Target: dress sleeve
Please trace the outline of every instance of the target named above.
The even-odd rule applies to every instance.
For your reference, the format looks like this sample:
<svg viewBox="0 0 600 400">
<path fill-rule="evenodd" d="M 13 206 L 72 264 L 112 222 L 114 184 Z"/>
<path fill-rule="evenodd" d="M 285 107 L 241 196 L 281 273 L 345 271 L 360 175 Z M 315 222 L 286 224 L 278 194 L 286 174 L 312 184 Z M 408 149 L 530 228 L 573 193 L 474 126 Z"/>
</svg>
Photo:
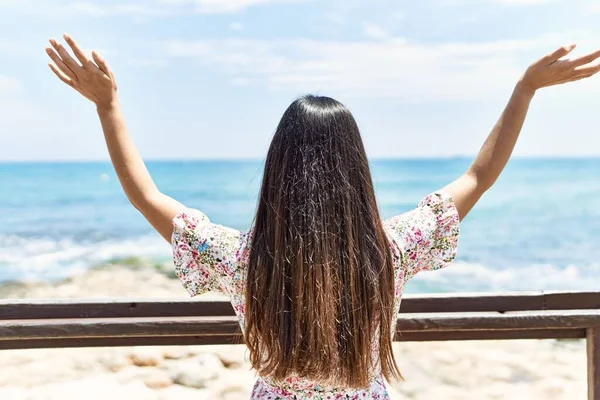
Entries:
<svg viewBox="0 0 600 400">
<path fill-rule="evenodd" d="M 237 253 L 241 238 L 241 232 L 233 229 L 211 223 L 207 216 L 198 210 L 187 209 L 173 218 L 172 248 L 176 275 L 191 296 L 195 296 L 211 291 L 216 291 L 226 294 L 230 294 L 232 290 L 232 280 L 237 268 Z"/>
<path fill-rule="evenodd" d="M 406 273 L 405 277 L 406 281 L 421 270 L 436 270 L 446 267 L 456 257 L 460 226 L 459 214 L 451 197 L 443 191 L 438 191 L 427 196 L 419 203 L 417 208 L 408 213 L 402 214 L 385 221 L 384 225 L 400 249 L 402 265 Z"/>
</svg>

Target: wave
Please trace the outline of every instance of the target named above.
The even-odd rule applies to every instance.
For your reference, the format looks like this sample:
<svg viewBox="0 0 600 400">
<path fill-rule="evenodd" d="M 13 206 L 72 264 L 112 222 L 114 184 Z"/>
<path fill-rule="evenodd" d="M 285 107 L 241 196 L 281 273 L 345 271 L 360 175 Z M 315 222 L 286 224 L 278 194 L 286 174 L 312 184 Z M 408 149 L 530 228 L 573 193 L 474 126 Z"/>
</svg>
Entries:
<svg viewBox="0 0 600 400">
<path fill-rule="evenodd" d="M 141 257 L 159 260 L 166 260 L 171 256 L 171 250 L 170 245 L 159 237 L 152 235 L 137 238 L 118 240 L 113 239 L 90 243 L 78 242 L 71 239 L 59 240 L 47 238 L 39 238 L 33 239 L 16 236 L 0 236 L 0 281 L 13 280 L 26 281 L 59 279 L 94 266 L 102 265 L 112 260 L 129 257 Z"/>
<path fill-rule="evenodd" d="M 600 285 L 600 263 L 592 263 L 588 265 L 568 265 L 563 267 L 546 264 L 537 264 L 508 268 L 492 268 L 479 264 L 456 261 L 446 268 L 439 271 L 428 271 L 418 274 L 412 281 L 407 284 L 407 289 L 411 292 L 490 292 L 513 291 L 559 291 L 582 290 L 596 291 Z"/>
<path fill-rule="evenodd" d="M 57 240 L 50 238 L 28 238 L 12 235 L 0 235 L 0 281 L 12 280 L 25 281 L 60 279 L 95 266 L 99 266 L 115 260 L 136 257 L 161 262 L 169 261 L 171 254 L 170 245 L 157 235 L 151 235 L 120 240 L 114 239 L 91 242 L 83 242 L 72 239 Z M 489 292 L 512 291 L 567 290 L 596 290 L 600 285 L 600 263 L 591 263 L 587 265 L 572 265 L 562 266 L 543 264 L 505 268 L 490 267 L 483 264 L 462 262 L 458 260 L 443 270 L 422 272 L 406 284 L 406 292 L 411 293 L 450 292 Z"/>
</svg>

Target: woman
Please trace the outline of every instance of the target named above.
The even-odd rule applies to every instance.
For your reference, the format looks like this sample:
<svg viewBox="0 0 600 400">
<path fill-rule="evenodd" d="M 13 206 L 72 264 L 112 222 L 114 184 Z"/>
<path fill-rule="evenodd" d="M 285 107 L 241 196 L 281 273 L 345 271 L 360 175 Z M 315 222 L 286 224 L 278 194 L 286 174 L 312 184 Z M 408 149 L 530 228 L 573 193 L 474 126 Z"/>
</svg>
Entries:
<svg viewBox="0 0 600 400">
<path fill-rule="evenodd" d="M 253 366 L 260 376 L 253 390 L 254 399 L 357 399 L 361 398 L 388 399 L 384 381 L 401 377 L 392 352 L 392 341 L 403 285 L 419 271 L 441 269 L 455 258 L 460 222 L 496 180 L 508 161 L 524 121 L 530 103 L 537 89 L 590 77 L 600 70 L 600 66 L 592 64 L 600 55 L 600 50 L 576 59 L 563 59 L 575 46 L 562 47 L 531 65 L 517 83 L 507 106 L 470 168 L 459 178 L 444 188 L 425 197 L 414 211 L 384 221 L 380 219 L 367 160 L 358 128 L 349 110 L 335 100 L 324 97 L 305 96 L 295 101 L 283 115 L 269 149 L 253 229 L 245 233 L 214 224 L 200 211 L 188 209 L 156 188 L 127 132 L 119 105 L 115 78 L 105 61 L 94 51 L 90 60 L 70 37 L 64 36 L 76 58 L 54 39 L 47 51 L 53 62 L 49 67 L 61 80 L 95 103 L 112 161 L 124 190 L 131 202 L 166 240 L 172 243 L 176 272 L 192 297 L 213 289 L 228 295 L 238 316 Z"/>
</svg>

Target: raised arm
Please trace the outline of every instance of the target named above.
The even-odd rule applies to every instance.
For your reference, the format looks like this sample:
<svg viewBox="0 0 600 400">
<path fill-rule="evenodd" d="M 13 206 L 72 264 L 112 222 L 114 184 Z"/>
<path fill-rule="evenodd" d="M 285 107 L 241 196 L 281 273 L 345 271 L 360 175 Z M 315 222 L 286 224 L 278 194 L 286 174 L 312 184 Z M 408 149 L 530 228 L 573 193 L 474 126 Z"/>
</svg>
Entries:
<svg viewBox="0 0 600 400">
<path fill-rule="evenodd" d="M 461 221 L 486 191 L 493 185 L 506 165 L 511 155 L 523 125 L 530 103 L 538 89 L 545 87 L 583 79 L 591 76 L 600 71 L 600 65 L 590 64 L 600 57 L 600 50 L 575 59 L 561 59 L 574 49 L 575 45 L 562 47 L 532 64 L 527 70 L 517 84 L 507 105 L 501 116 L 489 135 L 476 158 L 466 173 L 443 189 L 452 197 L 457 208 Z"/>
<path fill-rule="evenodd" d="M 50 68 L 58 77 L 62 81 L 73 88 L 96 105 L 111 160 L 123 188 L 128 198 L 134 207 L 140 211 L 149 222 L 166 240 L 170 242 L 173 229 L 172 220 L 185 207 L 173 199 L 161 193 L 155 185 L 127 130 L 117 95 L 117 86 L 112 72 L 98 53 L 92 51 L 92 60 L 88 59 L 84 52 L 68 35 L 64 36 L 78 61 L 72 58 L 66 49 L 57 40 L 49 40 L 52 47 L 45 50 L 54 63 L 49 64 Z"/>
</svg>

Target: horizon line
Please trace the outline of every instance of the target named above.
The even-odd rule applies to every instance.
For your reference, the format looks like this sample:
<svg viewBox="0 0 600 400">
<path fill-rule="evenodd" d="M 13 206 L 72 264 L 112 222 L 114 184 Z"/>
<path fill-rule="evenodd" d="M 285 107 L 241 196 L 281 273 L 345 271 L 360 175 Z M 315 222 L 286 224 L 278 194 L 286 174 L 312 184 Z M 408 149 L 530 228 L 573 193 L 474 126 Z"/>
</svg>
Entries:
<svg viewBox="0 0 600 400">
<path fill-rule="evenodd" d="M 76 163 L 80 164 L 87 163 L 111 163 L 110 158 L 96 159 L 5 159 L 7 160 L 0 159 L 0 165 L 5 164 L 65 164 Z M 369 161 L 417 161 L 458 160 L 473 159 L 477 155 L 458 155 L 436 156 L 405 156 L 389 156 L 369 157 Z M 246 158 L 213 158 L 209 157 L 203 158 L 145 158 L 143 162 L 264 162 L 266 157 Z M 522 159 L 520 160 L 565 160 L 569 159 L 588 160 L 600 159 L 600 154 L 596 155 L 513 155 L 510 160 Z"/>
</svg>

